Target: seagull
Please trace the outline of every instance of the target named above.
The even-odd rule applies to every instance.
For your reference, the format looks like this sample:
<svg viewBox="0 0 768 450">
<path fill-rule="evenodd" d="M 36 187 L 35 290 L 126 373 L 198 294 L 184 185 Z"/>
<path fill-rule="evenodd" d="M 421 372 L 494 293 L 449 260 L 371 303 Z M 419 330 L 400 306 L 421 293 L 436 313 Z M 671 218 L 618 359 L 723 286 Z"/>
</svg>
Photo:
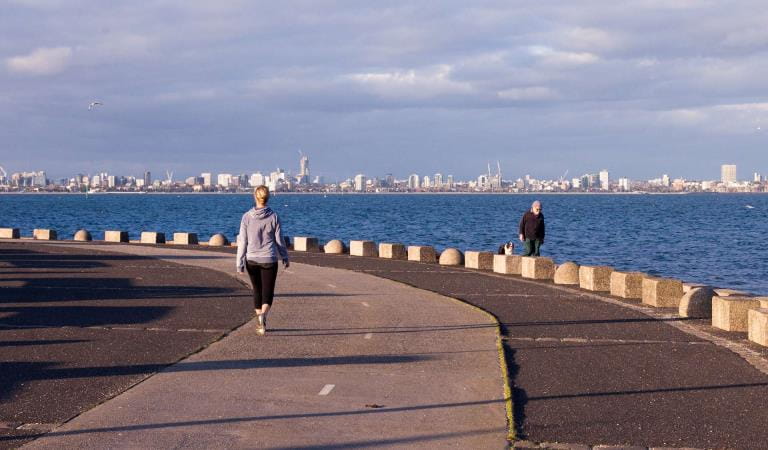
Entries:
<svg viewBox="0 0 768 450">
<path fill-rule="evenodd" d="M 98 105 L 103 105 L 103 103 L 96 101 L 92 102 L 91 102 L 88 107 L 88 110 L 92 110 L 93 108 L 94 107 Z"/>
</svg>

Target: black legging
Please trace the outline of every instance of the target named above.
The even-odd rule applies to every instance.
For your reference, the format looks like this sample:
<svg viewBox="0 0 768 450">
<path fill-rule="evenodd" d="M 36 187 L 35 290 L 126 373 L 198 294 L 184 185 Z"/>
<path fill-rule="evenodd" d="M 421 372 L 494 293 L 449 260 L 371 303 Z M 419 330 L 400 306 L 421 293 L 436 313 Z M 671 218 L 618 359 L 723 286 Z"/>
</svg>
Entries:
<svg viewBox="0 0 768 450">
<path fill-rule="evenodd" d="M 246 260 L 246 269 L 252 282 L 253 292 L 254 308 L 259 309 L 265 304 L 272 305 L 277 274 L 278 270 L 278 266 L 277 262 L 271 263 L 257 263 Z"/>
</svg>

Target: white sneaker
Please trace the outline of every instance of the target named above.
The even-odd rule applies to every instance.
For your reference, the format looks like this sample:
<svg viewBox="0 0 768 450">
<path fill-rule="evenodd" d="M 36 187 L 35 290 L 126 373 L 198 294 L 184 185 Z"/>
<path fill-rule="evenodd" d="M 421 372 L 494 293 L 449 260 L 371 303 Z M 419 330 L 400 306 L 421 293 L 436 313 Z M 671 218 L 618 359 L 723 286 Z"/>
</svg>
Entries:
<svg viewBox="0 0 768 450">
<path fill-rule="evenodd" d="M 257 326 L 256 333 L 260 335 L 264 335 L 266 331 L 265 325 L 265 321 L 262 315 L 258 315 L 257 318 Z"/>
</svg>

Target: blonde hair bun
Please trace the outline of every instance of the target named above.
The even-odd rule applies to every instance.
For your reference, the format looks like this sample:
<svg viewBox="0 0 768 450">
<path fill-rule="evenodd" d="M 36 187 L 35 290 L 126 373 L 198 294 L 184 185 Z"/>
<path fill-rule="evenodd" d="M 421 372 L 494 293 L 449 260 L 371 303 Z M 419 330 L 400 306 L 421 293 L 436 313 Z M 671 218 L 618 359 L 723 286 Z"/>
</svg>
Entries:
<svg viewBox="0 0 768 450">
<path fill-rule="evenodd" d="M 261 203 L 265 203 L 269 200 L 270 194 L 268 187 L 264 185 L 260 185 L 255 188 L 253 193 L 256 201 Z"/>
</svg>

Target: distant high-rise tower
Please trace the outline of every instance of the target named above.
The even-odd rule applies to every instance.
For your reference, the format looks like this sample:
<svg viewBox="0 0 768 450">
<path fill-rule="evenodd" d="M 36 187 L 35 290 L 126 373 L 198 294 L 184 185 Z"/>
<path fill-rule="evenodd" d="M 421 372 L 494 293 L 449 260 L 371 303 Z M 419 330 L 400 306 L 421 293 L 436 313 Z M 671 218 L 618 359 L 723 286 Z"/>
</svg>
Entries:
<svg viewBox="0 0 768 450">
<path fill-rule="evenodd" d="M 146 171 L 145 170 L 143 180 L 144 178 L 144 186 L 150 186 L 152 183 L 151 177 L 151 173 L 150 171 Z"/>
<path fill-rule="evenodd" d="M 365 175 L 363 174 L 359 174 L 355 176 L 354 181 L 354 185 L 355 191 L 361 192 L 365 191 L 366 187 L 366 184 L 367 180 Z"/>
<path fill-rule="evenodd" d="M 411 174 L 408 179 L 408 188 L 411 189 L 415 189 L 419 188 L 420 184 L 420 179 L 418 175 L 416 174 Z"/>
<path fill-rule="evenodd" d="M 735 183 L 737 180 L 737 169 L 736 165 L 721 165 L 721 180 L 723 184 Z"/>
<path fill-rule="evenodd" d="M 442 188 L 443 186 L 443 178 L 442 174 L 438 173 L 437 172 L 434 176 L 433 180 L 433 187 L 438 188 Z"/>
<path fill-rule="evenodd" d="M 299 184 L 309 184 L 310 178 L 309 163 L 308 156 L 300 152 L 301 156 L 300 159 Z"/>
<path fill-rule="evenodd" d="M 600 189 L 605 191 L 609 190 L 610 186 L 610 182 L 609 173 L 607 169 L 604 169 L 599 172 L 599 175 Z"/>
</svg>

